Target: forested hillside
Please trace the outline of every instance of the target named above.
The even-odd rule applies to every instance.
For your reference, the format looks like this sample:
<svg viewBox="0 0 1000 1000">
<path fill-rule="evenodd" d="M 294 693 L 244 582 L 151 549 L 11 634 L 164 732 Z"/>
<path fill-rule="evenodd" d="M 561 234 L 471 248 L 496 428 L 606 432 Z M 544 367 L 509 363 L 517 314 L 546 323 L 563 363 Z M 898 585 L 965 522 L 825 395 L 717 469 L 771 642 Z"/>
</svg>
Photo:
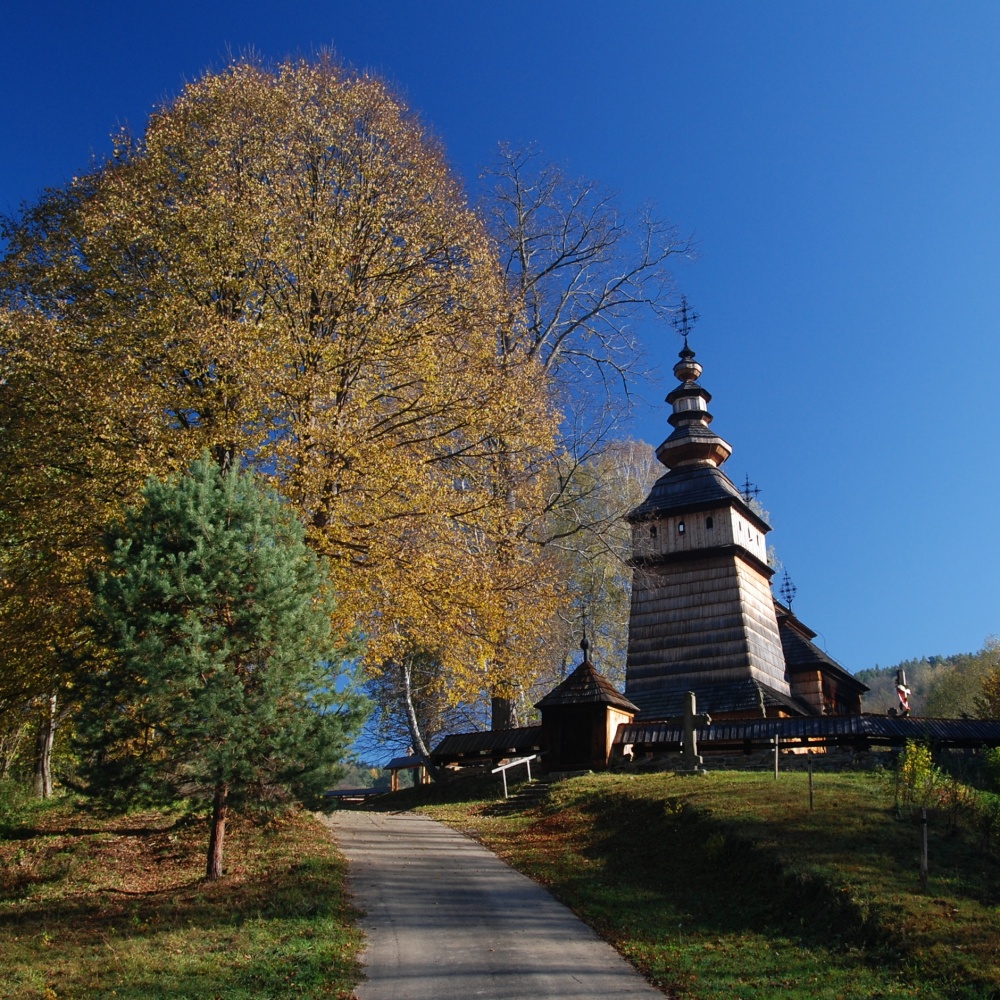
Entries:
<svg viewBox="0 0 1000 1000">
<path fill-rule="evenodd" d="M 941 677 L 972 658 L 973 654 L 963 653 L 949 656 L 935 655 L 906 660 L 889 666 L 876 666 L 858 671 L 855 676 L 872 689 L 864 698 L 865 711 L 881 714 L 898 705 L 896 690 L 896 673 L 901 668 L 905 671 L 908 685 L 911 690 L 911 710 L 914 715 L 923 715 L 928 695 Z"/>
<path fill-rule="evenodd" d="M 988 690 L 995 681 L 1000 664 L 1000 642 L 994 637 L 990 637 L 979 652 L 926 656 L 883 667 L 879 666 L 858 671 L 856 677 L 872 689 L 863 699 L 866 712 L 880 714 L 898 706 L 896 691 L 896 674 L 901 667 L 905 672 L 907 684 L 911 691 L 911 715 L 932 717 L 991 716 L 998 714 Z"/>
</svg>

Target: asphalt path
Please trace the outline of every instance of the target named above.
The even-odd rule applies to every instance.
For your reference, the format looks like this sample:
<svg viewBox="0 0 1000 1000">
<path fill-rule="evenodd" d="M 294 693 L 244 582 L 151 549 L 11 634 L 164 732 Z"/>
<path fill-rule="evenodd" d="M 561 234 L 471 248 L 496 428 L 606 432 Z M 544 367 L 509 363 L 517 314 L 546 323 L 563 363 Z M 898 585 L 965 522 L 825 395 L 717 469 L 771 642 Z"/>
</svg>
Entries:
<svg viewBox="0 0 1000 1000">
<path fill-rule="evenodd" d="M 663 994 L 651 986 L 607 944 L 547 892 L 474 841 L 428 818 L 406 813 L 374 813 L 339 810 L 327 820 L 349 864 L 349 886 L 356 903 L 367 914 L 361 924 L 368 938 L 364 956 L 367 978 L 355 991 L 359 1000 L 555 1000 L 605 1000 L 624 997 L 663 1000 Z"/>
</svg>

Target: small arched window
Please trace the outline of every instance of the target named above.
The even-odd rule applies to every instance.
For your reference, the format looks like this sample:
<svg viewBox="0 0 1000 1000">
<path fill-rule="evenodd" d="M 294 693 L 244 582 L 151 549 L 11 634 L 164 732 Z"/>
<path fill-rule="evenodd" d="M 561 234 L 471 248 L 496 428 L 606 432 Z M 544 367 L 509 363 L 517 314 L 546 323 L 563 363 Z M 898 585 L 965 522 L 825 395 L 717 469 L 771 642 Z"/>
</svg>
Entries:
<svg viewBox="0 0 1000 1000">
<path fill-rule="evenodd" d="M 685 522 L 681 520 L 678 524 L 677 529 L 678 534 L 684 534 L 686 530 Z"/>
<path fill-rule="evenodd" d="M 649 534 L 650 538 L 657 538 L 657 526 L 653 525 L 649 527 Z"/>
<path fill-rule="evenodd" d="M 706 518 L 706 529 L 710 530 L 713 529 L 714 524 L 712 515 Z"/>
</svg>

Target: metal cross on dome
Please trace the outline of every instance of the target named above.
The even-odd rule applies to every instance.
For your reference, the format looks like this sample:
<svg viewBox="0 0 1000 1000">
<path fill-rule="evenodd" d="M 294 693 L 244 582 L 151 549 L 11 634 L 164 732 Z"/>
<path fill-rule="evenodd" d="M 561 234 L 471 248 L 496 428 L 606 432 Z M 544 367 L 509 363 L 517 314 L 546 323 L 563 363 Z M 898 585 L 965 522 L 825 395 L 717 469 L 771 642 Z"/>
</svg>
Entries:
<svg viewBox="0 0 1000 1000">
<path fill-rule="evenodd" d="M 684 338 L 685 347 L 688 346 L 688 337 L 693 327 L 700 317 L 697 313 L 690 309 L 686 297 L 682 295 L 679 314 L 670 321 L 675 331 Z"/>
</svg>

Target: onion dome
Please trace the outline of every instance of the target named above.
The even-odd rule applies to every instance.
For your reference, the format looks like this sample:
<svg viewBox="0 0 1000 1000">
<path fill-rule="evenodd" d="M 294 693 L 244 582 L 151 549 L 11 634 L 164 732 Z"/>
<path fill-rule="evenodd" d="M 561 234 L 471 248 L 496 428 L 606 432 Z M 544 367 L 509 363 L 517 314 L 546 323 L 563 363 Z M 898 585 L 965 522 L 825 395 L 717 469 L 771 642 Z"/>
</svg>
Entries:
<svg viewBox="0 0 1000 1000">
<path fill-rule="evenodd" d="M 690 466 L 712 466 L 718 468 L 731 456 L 732 448 L 728 443 L 708 428 L 713 418 L 706 408 L 712 397 L 697 381 L 703 370 L 686 341 L 679 355 L 680 361 L 673 367 L 680 384 L 665 399 L 674 409 L 668 420 L 675 430 L 656 450 L 658 460 L 669 469 Z"/>
</svg>

